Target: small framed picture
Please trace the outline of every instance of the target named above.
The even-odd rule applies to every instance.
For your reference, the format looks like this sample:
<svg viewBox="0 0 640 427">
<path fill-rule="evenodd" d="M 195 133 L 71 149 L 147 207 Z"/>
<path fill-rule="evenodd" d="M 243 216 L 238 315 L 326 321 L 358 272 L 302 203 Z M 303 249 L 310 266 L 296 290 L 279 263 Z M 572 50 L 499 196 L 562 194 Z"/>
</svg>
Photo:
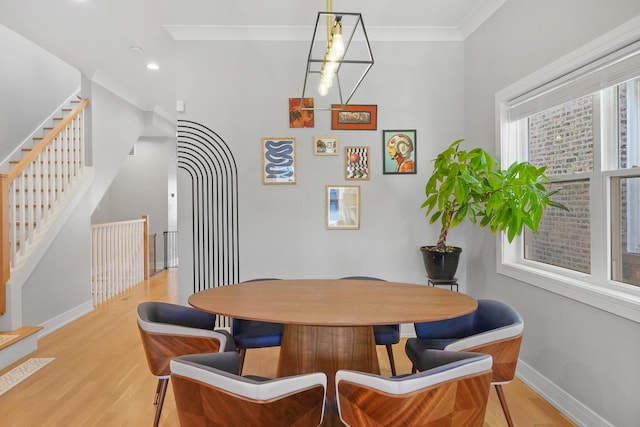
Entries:
<svg viewBox="0 0 640 427">
<path fill-rule="evenodd" d="M 314 98 L 289 98 L 289 128 L 314 128 Z"/>
<path fill-rule="evenodd" d="M 360 225 L 360 186 L 338 186 L 326 185 L 326 225 L 327 229 L 359 229 Z"/>
<path fill-rule="evenodd" d="M 263 184 L 296 184 L 296 167 L 295 144 L 295 138 L 291 137 L 266 137 L 262 139 L 262 152 Z"/>
<path fill-rule="evenodd" d="M 416 130 L 383 130 L 383 174 L 416 174 Z"/>
<path fill-rule="evenodd" d="M 313 151 L 314 155 L 325 155 L 336 156 L 338 153 L 338 138 L 330 136 L 314 136 Z"/>
<path fill-rule="evenodd" d="M 369 180 L 370 175 L 369 160 L 369 147 L 365 146 L 349 146 L 345 148 L 345 180 Z"/>
<path fill-rule="evenodd" d="M 352 105 L 348 104 L 342 109 L 340 104 L 332 104 L 332 113 L 331 128 L 334 130 L 377 130 L 377 105 Z"/>
</svg>

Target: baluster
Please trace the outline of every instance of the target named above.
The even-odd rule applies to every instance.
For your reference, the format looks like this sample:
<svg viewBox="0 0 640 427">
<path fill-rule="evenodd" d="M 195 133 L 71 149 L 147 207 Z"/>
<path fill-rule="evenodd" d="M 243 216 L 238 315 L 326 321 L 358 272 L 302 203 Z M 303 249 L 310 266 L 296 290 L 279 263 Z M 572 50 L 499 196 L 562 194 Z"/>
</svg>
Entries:
<svg viewBox="0 0 640 427">
<path fill-rule="evenodd" d="M 20 245 L 16 253 L 17 256 L 16 263 L 19 261 L 19 258 L 25 246 L 26 235 L 25 230 L 23 225 L 26 221 L 25 208 L 27 201 L 26 199 L 27 195 L 26 193 L 24 173 L 21 173 L 17 179 L 18 183 L 17 187 L 19 192 L 19 197 L 17 210 L 16 225 L 18 233 L 18 241 Z"/>
<path fill-rule="evenodd" d="M 62 159 L 63 181 L 63 191 L 67 190 L 70 180 L 69 173 L 70 175 L 69 164 L 69 149 L 70 151 L 69 142 L 69 127 L 67 126 L 63 132 L 62 145 Z"/>
<path fill-rule="evenodd" d="M 26 233 L 25 246 L 26 247 L 30 246 L 32 241 L 32 232 L 34 220 L 35 193 L 34 178 L 34 163 L 31 163 L 26 169 L 24 173 L 26 178 L 26 185 L 25 189 L 27 193 L 27 202 L 25 207 L 26 215 L 26 221 L 23 225 Z"/>
<path fill-rule="evenodd" d="M 55 193 L 51 194 L 57 204 L 59 199 L 60 193 L 63 187 L 62 182 L 63 179 L 61 165 L 62 159 L 62 155 L 61 150 L 62 150 L 60 138 L 56 136 L 55 143 L 55 159 L 53 167 L 55 171 L 56 180 L 55 189 Z"/>
<path fill-rule="evenodd" d="M 79 171 L 82 171 L 84 169 L 85 155 L 85 135 L 83 123 L 84 123 L 84 111 L 78 116 L 79 138 L 79 142 L 78 159 Z"/>
<path fill-rule="evenodd" d="M 35 201 L 34 212 L 34 224 L 37 229 L 42 219 L 42 211 L 43 207 L 42 203 L 43 197 L 43 187 L 42 182 L 44 178 L 42 173 L 43 165 L 43 156 L 41 153 L 36 159 L 34 166 Z"/>
<path fill-rule="evenodd" d="M 9 228 L 10 250 L 10 266 L 13 267 L 15 266 L 16 251 L 17 253 L 18 248 L 17 244 L 18 234 L 16 226 L 17 210 L 18 197 L 17 196 L 16 182 L 15 180 L 9 184 Z"/>
</svg>

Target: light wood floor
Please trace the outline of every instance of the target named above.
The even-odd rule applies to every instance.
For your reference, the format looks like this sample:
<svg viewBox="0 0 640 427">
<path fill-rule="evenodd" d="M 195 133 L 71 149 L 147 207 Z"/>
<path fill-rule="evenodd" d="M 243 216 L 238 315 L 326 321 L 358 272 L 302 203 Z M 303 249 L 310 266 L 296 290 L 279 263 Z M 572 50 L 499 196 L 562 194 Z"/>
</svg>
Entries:
<svg viewBox="0 0 640 427">
<path fill-rule="evenodd" d="M 152 403 L 157 381 L 149 373 L 137 330 L 135 310 L 139 302 L 150 300 L 175 302 L 177 298 L 177 271 L 173 269 L 162 273 L 136 286 L 112 301 L 103 304 L 92 313 L 55 332 L 40 340 L 39 349 L 28 357 L 55 357 L 54 361 L 0 397 L 0 425 L 7 427 L 35 427 L 56 426 L 65 427 L 120 426 L 135 427 L 152 425 L 155 408 Z M 503 387 L 515 424 L 520 427 L 576 426 L 522 383 L 517 380 Z M 248 351 L 244 373 L 266 376 L 275 376 L 278 349 L 257 349 Z M 501 427 L 506 425 L 495 391 L 492 388 L 484 427 Z M 172 391 L 169 386 L 160 426 L 179 426 Z M 404 340 L 393 349 L 399 373 L 410 372 L 410 364 L 404 353 Z M 390 375 L 387 357 L 383 347 L 379 347 L 379 357 L 382 373 Z M 0 372 L 4 374 L 26 358 Z"/>
</svg>

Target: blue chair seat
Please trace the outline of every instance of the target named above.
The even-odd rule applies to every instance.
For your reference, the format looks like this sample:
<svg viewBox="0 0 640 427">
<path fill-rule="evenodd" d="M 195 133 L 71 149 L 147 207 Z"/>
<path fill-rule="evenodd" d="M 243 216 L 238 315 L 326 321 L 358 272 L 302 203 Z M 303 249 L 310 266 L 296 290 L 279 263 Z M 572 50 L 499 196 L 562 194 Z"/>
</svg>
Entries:
<svg viewBox="0 0 640 427">
<path fill-rule="evenodd" d="M 417 371 L 422 371 L 426 369 L 420 365 L 420 360 L 422 360 L 423 354 L 429 350 L 433 349 L 438 350 L 443 350 L 448 345 L 458 340 L 459 339 L 408 339 L 405 347 L 405 351 L 410 360 L 414 362 L 414 366 Z"/>
<path fill-rule="evenodd" d="M 251 348 L 259 348 L 280 346 L 282 337 L 283 325 L 279 323 L 245 320 L 237 319 L 233 319 L 233 329 L 240 332 L 234 333 L 234 338 L 237 347 L 242 349 Z"/>
<path fill-rule="evenodd" d="M 374 333 L 375 341 L 377 345 L 388 345 L 395 344 L 399 343 L 400 338 L 399 325 L 377 325 L 373 327 Z"/>
<path fill-rule="evenodd" d="M 231 331 L 237 348 L 240 355 L 240 372 L 241 374 L 247 349 L 254 348 L 276 347 L 281 345 L 283 329 L 283 324 L 268 322 L 233 318 Z M 254 279 L 246 281 L 245 283 L 249 282 L 275 280 L 280 280 L 275 278 L 263 278 L 259 279 Z"/>
</svg>

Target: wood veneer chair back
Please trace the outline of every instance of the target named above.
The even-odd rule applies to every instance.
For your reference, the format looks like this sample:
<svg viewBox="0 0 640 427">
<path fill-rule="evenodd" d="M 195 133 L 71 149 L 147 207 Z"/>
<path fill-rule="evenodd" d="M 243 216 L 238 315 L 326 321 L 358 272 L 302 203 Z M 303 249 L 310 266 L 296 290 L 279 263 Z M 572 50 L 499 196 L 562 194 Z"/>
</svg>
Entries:
<svg viewBox="0 0 640 427">
<path fill-rule="evenodd" d="M 391 427 L 402 426 L 423 427 L 450 426 L 483 427 L 491 378 L 491 356 L 483 354 L 431 350 L 428 356 L 433 359 L 431 369 L 407 376 L 389 378 L 373 374 L 342 370 L 336 374 L 336 382 L 338 405 L 341 421 L 350 427 Z"/>
<path fill-rule="evenodd" d="M 156 407 L 156 413 L 154 421 L 154 427 L 158 425 L 170 375 L 170 360 L 177 356 L 187 354 L 226 351 L 235 351 L 235 344 L 229 333 L 223 330 L 214 330 L 216 316 L 189 307 L 161 302 L 146 302 L 139 304 L 137 310 L 137 322 L 150 373 L 158 378 L 158 383 L 154 403 Z"/>
<path fill-rule="evenodd" d="M 274 379 L 240 376 L 240 356 L 235 353 L 224 353 L 181 356 L 171 361 L 172 381 L 180 423 L 184 427 L 205 427 L 214 426 L 237 427 L 270 427 L 274 426 L 313 427 L 319 426 L 323 422 L 327 379 L 325 373 L 313 373 Z"/>
<path fill-rule="evenodd" d="M 493 359 L 493 368 L 492 383 L 495 387 L 506 419 L 509 426 L 514 426 L 502 388 L 502 384 L 509 383 L 514 378 L 522 340 L 524 321 L 518 312 L 512 307 L 504 302 L 490 299 L 479 299 L 478 304 L 478 309 L 471 314 L 457 318 L 441 321 L 419 323 L 415 324 L 417 338 L 409 339 L 405 347 L 407 355 L 413 364 L 413 371 L 425 369 L 420 365 L 421 353 L 429 349 L 443 349 L 449 351 L 469 351 L 490 354 Z"/>
</svg>

